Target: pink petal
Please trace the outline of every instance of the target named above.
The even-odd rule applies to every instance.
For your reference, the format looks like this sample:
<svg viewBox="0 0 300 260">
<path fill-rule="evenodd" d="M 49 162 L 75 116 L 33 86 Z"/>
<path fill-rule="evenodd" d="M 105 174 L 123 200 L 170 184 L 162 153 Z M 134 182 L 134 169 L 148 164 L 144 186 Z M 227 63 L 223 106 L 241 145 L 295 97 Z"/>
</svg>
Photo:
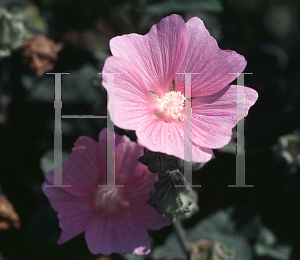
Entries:
<svg viewBox="0 0 300 260">
<path fill-rule="evenodd" d="M 146 202 L 149 197 L 149 191 L 153 191 L 153 184 L 157 179 L 157 175 L 149 172 L 147 167 L 136 160 L 143 155 L 143 151 L 144 147 L 136 143 L 131 141 L 127 136 L 123 136 L 115 135 L 115 168 L 116 176 L 115 183 L 119 185 L 124 185 L 123 191 L 126 195 L 126 200 L 132 200 Z M 102 130 L 99 136 L 99 141 L 106 140 L 106 131 Z"/>
<path fill-rule="evenodd" d="M 150 253 L 151 247 L 149 236 L 146 230 L 135 225 L 123 214 L 115 214 L 104 218 L 100 217 L 96 218 L 94 222 L 88 227 L 85 233 L 85 238 L 89 249 L 91 253 L 96 254 L 103 254 L 108 255 L 112 253 L 127 254 L 137 254 L 141 255 Z"/>
<path fill-rule="evenodd" d="M 94 205 L 92 200 L 92 196 L 75 196 L 70 194 L 61 188 L 51 187 L 45 187 L 45 183 L 47 185 L 51 184 L 48 182 L 43 182 L 42 189 L 44 193 L 48 198 L 54 210 L 58 212 L 59 225 L 62 230 L 61 236 L 57 243 L 61 244 L 64 243 L 81 233 L 85 231 L 88 226 L 91 222 L 95 215 Z"/>
<path fill-rule="evenodd" d="M 146 166 L 138 162 L 137 166 L 124 184 L 125 189 L 126 199 L 131 200 L 133 200 L 137 202 L 146 202 L 149 198 L 149 191 L 154 192 L 154 188 L 153 184 L 157 179 L 157 174 L 156 174 L 149 172 Z"/>
<path fill-rule="evenodd" d="M 117 183 L 121 183 L 127 187 L 131 185 L 136 186 L 136 183 L 141 182 L 138 180 L 144 180 L 147 176 L 151 176 L 151 173 L 148 171 L 146 166 L 137 161 L 138 158 L 143 155 L 143 146 L 133 142 L 127 144 L 123 143 L 116 147 L 116 171 L 118 174 L 116 177 Z M 150 178 L 153 182 L 155 178 L 155 175 L 154 178 Z"/>
<path fill-rule="evenodd" d="M 133 34 L 119 36 L 111 39 L 110 46 L 112 53 L 115 56 L 121 57 L 135 64 L 143 76 L 146 83 L 147 88 L 160 95 L 166 92 L 171 83 L 182 64 L 186 53 L 188 41 L 188 34 L 185 23 L 181 16 L 173 14 L 161 20 L 157 25 L 153 25 L 150 31 L 144 36 Z"/>
<path fill-rule="evenodd" d="M 136 131 L 136 133 L 139 139 L 139 142 L 152 151 L 160 152 L 168 154 L 184 159 L 184 141 L 185 143 L 184 127 L 183 123 L 178 122 L 166 123 L 158 118 L 153 116 L 149 116 L 147 120 L 140 123 Z M 212 154 L 212 150 L 204 147 L 200 147 L 196 144 L 192 143 L 192 161 L 199 162 L 205 162 L 211 159 Z"/>
<path fill-rule="evenodd" d="M 97 185 L 97 183 L 101 183 L 105 181 L 106 173 L 106 159 L 105 152 L 106 146 L 99 148 L 97 142 L 92 139 L 88 137 L 82 136 L 76 141 L 70 157 L 65 160 L 62 168 L 63 172 L 62 177 L 63 178 L 62 183 L 66 185 L 71 185 L 71 187 L 64 187 L 63 189 L 72 194 L 77 195 L 85 195 L 90 193 Z M 54 182 L 54 171 L 52 170 L 45 175 L 47 179 L 52 185 Z M 100 148 L 104 151 L 99 152 Z"/>
<path fill-rule="evenodd" d="M 189 44 L 185 60 L 179 72 L 187 72 L 200 73 L 192 75 L 192 95 L 193 97 L 210 95 L 220 90 L 237 78 L 237 74 L 228 74 L 233 73 L 242 72 L 245 68 L 247 63 L 244 57 L 231 50 L 221 50 L 218 45 L 215 39 L 211 36 L 201 20 L 197 17 L 193 17 L 186 24 L 189 34 Z M 184 75 L 178 75 L 175 79 L 175 90 L 184 92 Z"/>
<path fill-rule="evenodd" d="M 135 147 L 136 142 L 132 142 L 128 136 L 124 135 L 121 136 L 115 133 L 114 134 L 115 138 L 114 140 L 115 150 L 119 145 L 123 146 L 122 145 L 133 147 L 131 146 Z M 106 152 L 107 142 L 107 132 L 108 130 L 111 134 L 113 132 L 109 129 L 105 128 L 100 131 L 98 138 L 99 141 L 98 142 L 99 147 L 104 147 L 104 152 Z M 121 149 L 121 151 L 119 152 L 121 156 L 124 156 L 124 153 L 126 153 L 126 149 Z M 137 152 L 138 154 L 141 152 Z M 138 148 L 137 150 L 139 150 Z M 106 157 L 106 154 L 105 155 Z"/>
<path fill-rule="evenodd" d="M 138 184 L 145 185 L 152 180 L 151 188 L 156 178 L 156 176 L 148 171 L 146 166 L 142 164 L 137 161 L 138 158 L 143 155 L 144 146 L 131 141 L 126 135 L 120 136 L 115 134 L 115 173 L 116 171 L 115 180 L 116 185 L 125 185 L 125 189 L 126 188 L 133 186 L 135 189 Z M 103 129 L 99 135 L 99 141 L 106 145 L 106 129 Z M 149 191 L 141 190 L 145 193 L 149 194 Z"/>
<path fill-rule="evenodd" d="M 165 226 L 170 225 L 169 219 L 166 217 L 164 217 L 155 211 L 156 210 L 145 202 L 141 202 L 133 201 L 130 205 L 130 207 L 126 213 L 127 213 L 131 221 L 137 225 L 148 230 L 149 229 L 153 230 L 157 230 L 162 228 Z M 148 197 L 149 199 L 149 195 L 148 193 Z"/>
<path fill-rule="evenodd" d="M 192 141 L 200 146 L 212 148 L 219 148 L 224 146 L 230 141 L 232 133 L 232 129 L 242 117 L 237 118 L 237 88 L 244 88 L 245 97 L 243 100 L 239 100 L 238 103 L 244 104 L 245 108 L 244 116 L 246 116 L 251 106 L 256 102 L 258 95 L 256 91 L 250 88 L 242 86 L 230 85 L 220 91 L 210 96 L 198 97 L 192 100 L 192 112 L 194 117 L 192 120 Z M 214 116 L 207 116 L 212 115 Z"/>
<path fill-rule="evenodd" d="M 183 145 L 182 141 L 183 139 L 184 132 L 182 124 L 179 122 L 175 122 L 170 124 L 165 122 L 157 117 L 153 116 L 148 116 L 147 120 L 142 121 L 138 126 L 136 133 L 139 139 L 140 143 L 152 151 L 157 152 L 161 152 L 169 154 L 173 154 L 174 156 L 178 156 L 178 147 Z"/>
<path fill-rule="evenodd" d="M 111 116 L 114 112 L 114 117 L 113 122 L 119 127 L 132 130 L 136 128 L 138 124 L 149 112 L 150 106 L 149 101 L 153 100 L 141 73 L 132 62 L 123 59 L 118 57 L 109 57 L 106 61 L 103 70 L 103 86 L 107 89 L 109 97 L 108 108 Z M 114 86 L 108 83 L 108 72 L 120 72 L 123 74 L 115 74 L 114 79 Z"/>
</svg>

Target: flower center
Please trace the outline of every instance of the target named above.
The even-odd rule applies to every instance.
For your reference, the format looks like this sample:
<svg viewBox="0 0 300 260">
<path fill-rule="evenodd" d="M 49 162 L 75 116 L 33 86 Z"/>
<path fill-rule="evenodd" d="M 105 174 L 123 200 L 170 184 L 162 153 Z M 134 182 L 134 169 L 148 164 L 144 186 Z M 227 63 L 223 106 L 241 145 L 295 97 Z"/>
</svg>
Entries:
<svg viewBox="0 0 300 260">
<path fill-rule="evenodd" d="M 181 113 L 183 109 L 185 102 L 185 98 L 183 94 L 179 91 L 175 92 L 176 91 L 172 91 L 167 93 L 161 98 L 157 97 L 156 99 L 157 103 L 157 108 L 156 106 L 157 111 L 155 113 L 156 116 L 159 117 L 163 116 L 166 120 L 174 119 L 178 121 L 180 121 Z"/>
<path fill-rule="evenodd" d="M 122 189 L 113 187 L 109 187 L 105 188 L 101 187 L 93 194 L 95 198 L 95 203 L 96 207 L 99 211 L 101 213 L 104 211 L 110 212 L 119 209 L 124 211 L 124 205 L 123 205 L 121 193 L 122 193 Z"/>
</svg>

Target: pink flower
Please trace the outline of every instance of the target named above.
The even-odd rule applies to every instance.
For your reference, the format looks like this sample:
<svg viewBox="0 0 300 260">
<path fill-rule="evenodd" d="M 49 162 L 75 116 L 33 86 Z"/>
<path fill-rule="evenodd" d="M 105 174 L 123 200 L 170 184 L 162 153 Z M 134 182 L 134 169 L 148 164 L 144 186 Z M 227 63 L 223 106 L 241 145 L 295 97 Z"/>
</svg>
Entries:
<svg viewBox="0 0 300 260">
<path fill-rule="evenodd" d="M 243 88 L 246 99 L 238 102 L 244 102 L 246 116 L 250 107 L 254 104 L 259 96 L 255 90 L 243 86 L 227 85 L 237 78 L 237 74 L 229 74 L 243 71 L 247 63 L 244 57 L 233 51 L 220 49 L 216 41 L 209 33 L 200 19 L 194 16 L 186 24 L 181 16 L 174 14 L 163 19 L 145 35 L 132 34 L 120 36 L 111 39 L 110 48 L 113 55 L 107 59 L 102 73 L 122 72 L 116 75 L 114 89 L 107 81 L 107 77 L 103 74 L 103 84 L 110 96 L 114 95 L 114 101 L 108 103 L 108 109 L 111 114 L 114 110 L 114 123 L 119 127 L 136 131 L 139 142 L 151 150 L 170 154 L 184 159 L 185 125 L 191 129 L 192 161 L 199 162 L 205 162 L 211 159 L 212 149 L 224 147 L 231 139 L 232 129 L 242 117 L 237 117 L 237 88 Z M 180 72 L 200 73 L 192 75 L 192 118 L 185 123 L 184 112 L 185 100 L 184 75 L 176 74 Z"/>
<path fill-rule="evenodd" d="M 68 184 L 72 187 L 45 187 L 45 185 L 54 184 L 53 170 L 45 175 L 47 180 L 42 185 L 43 191 L 48 198 L 52 207 L 58 212 L 59 226 L 63 230 L 57 243 L 61 244 L 66 242 L 84 231 L 88 249 L 94 254 L 110 254 L 114 252 L 122 254 L 130 253 L 135 254 L 148 254 L 150 250 L 150 240 L 146 229 L 159 229 L 169 224 L 168 219 L 158 214 L 152 207 L 145 203 L 149 197 L 149 191 L 153 191 L 153 185 L 157 178 L 155 174 L 149 172 L 145 166 L 137 162 L 137 158 L 143 154 L 143 146 L 131 141 L 127 136 L 115 136 L 115 184 L 124 185 L 124 188 L 110 187 L 98 187 L 98 185 L 105 185 L 106 177 L 106 129 L 100 131 L 98 143 L 89 137 L 80 137 L 75 143 L 71 156 L 63 162 L 63 184 Z"/>
</svg>

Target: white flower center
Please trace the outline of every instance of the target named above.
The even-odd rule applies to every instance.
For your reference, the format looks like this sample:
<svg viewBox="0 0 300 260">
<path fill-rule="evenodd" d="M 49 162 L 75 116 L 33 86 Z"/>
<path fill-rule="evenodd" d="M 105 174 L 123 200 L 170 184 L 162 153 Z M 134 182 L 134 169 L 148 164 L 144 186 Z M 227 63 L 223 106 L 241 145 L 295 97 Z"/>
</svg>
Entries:
<svg viewBox="0 0 300 260">
<path fill-rule="evenodd" d="M 176 91 L 172 91 L 167 93 L 161 98 L 157 97 L 156 99 L 157 103 L 157 110 L 154 114 L 158 117 L 162 116 L 167 120 L 172 118 L 178 121 L 180 121 L 181 113 L 183 109 L 185 102 L 185 98 L 183 94 L 179 91 L 175 92 Z"/>
</svg>

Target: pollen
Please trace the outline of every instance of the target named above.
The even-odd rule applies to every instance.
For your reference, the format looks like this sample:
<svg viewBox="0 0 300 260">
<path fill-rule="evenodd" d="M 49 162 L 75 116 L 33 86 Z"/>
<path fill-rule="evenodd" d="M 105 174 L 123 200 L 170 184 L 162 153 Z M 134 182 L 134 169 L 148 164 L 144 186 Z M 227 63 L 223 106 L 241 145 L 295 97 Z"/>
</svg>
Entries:
<svg viewBox="0 0 300 260">
<path fill-rule="evenodd" d="M 174 119 L 181 122 L 180 118 L 182 115 L 182 111 L 184 107 L 185 102 L 185 98 L 183 94 L 179 91 L 175 92 L 176 91 L 172 91 L 167 93 L 161 98 L 157 97 L 159 98 L 156 99 L 157 103 L 155 114 L 155 116 L 160 117 L 161 117 L 166 120 L 164 121 L 169 121 L 170 119 Z"/>
</svg>

